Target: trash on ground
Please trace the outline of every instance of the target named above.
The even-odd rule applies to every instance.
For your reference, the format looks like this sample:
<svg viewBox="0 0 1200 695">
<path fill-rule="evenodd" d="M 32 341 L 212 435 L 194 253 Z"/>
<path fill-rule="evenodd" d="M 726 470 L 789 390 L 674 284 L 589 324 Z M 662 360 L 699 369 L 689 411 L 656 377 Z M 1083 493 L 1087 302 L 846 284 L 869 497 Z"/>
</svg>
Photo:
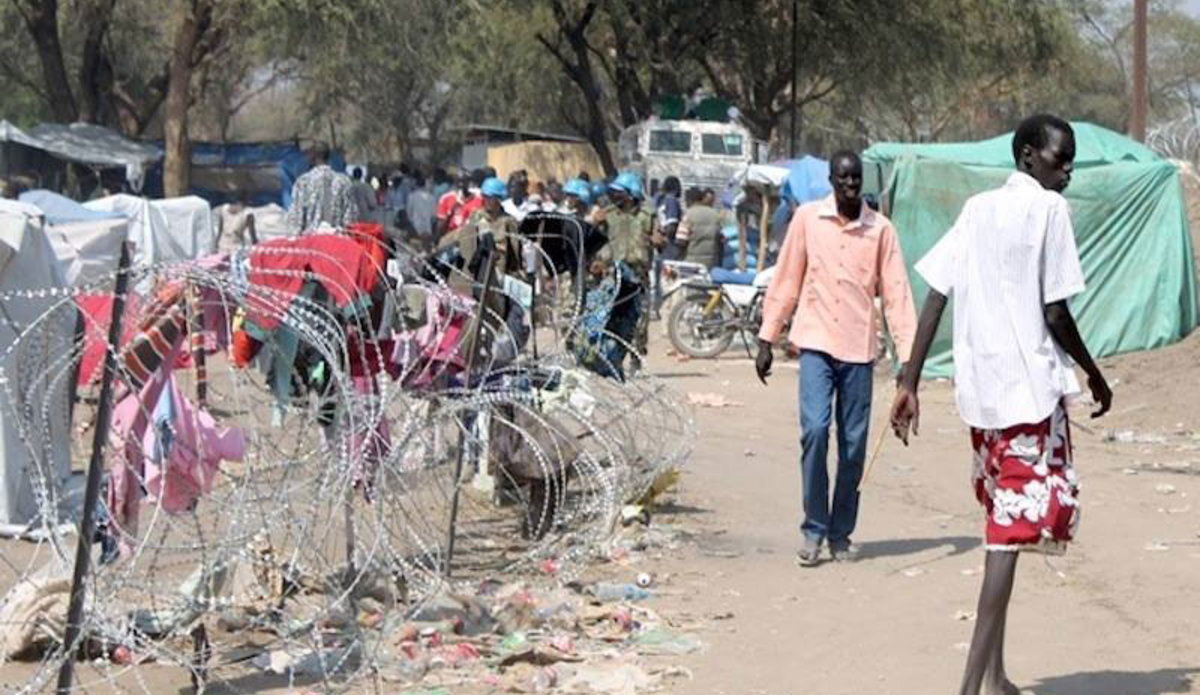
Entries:
<svg viewBox="0 0 1200 695">
<path fill-rule="evenodd" d="M 745 404 L 741 402 L 732 400 L 723 395 L 714 393 L 709 393 L 689 392 L 687 395 L 687 402 L 689 405 L 712 408 L 739 407 Z"/>
</svg>

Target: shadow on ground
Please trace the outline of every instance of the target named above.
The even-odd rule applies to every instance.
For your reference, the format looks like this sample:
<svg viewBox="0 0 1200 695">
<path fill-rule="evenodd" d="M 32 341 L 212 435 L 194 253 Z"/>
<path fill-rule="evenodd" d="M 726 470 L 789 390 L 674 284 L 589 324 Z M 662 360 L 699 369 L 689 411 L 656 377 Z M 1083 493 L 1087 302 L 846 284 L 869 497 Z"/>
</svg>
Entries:
<svg viewBox="0 0 1200 695">
<path fill-rule="evenodd" d="M 1028 691 L 1040 695 L 1164 695 L 1193 692 L 1193 682 L 1200 673 L 1200 668 L 1175 668 L 1144 672 L 1104 671 L 1080 673 L 1043 679 L 1028 687 Z"/>
<path fill-rule="evenodd" d="M 657 516 L 688 515 L 710 515 L 714 512 L 712 510 L 691 505 L 681 504 L 674 500 L 670 500 L 653 506 L 653 513 Z"/>
<path fill-rule="evenodd" d="M 860 557 L 864 559 L 871 559 L 908 556 L 946 547 L 950 549 L 949 553 L 938 558 L 943 559 L 964 554 L 980 545 L 981 541 L 976 537 L 948 536 L 939 538 L 909 539 L 899 539 L 879 541 L 869 541 L 861 544 Z"/>
<path fill-rule="evenodd" d="M 652 376 L 659 379 L 697 378 L 709 377 L 712 374 L 708 372 L 687 371 L 681 372 L 657 371 L 650 374 Z"/>
</svg>

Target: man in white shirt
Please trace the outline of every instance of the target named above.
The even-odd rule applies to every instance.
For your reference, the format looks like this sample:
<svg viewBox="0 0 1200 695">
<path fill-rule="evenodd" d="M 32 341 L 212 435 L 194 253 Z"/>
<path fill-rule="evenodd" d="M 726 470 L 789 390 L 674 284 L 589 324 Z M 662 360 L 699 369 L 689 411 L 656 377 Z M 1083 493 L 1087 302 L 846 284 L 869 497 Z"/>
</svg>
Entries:
<svg viewBox="0 0 1200 695">
<path fill-rule="evenodd" d="M 1019 689 L 1007 680 L 1003 662 L 1004 631 L 1019 551 L 1062 552 L 1072 538 L 1079 514 L 1078 483 L 1073 469 L 1066 398 L 1079 392 L 1071 358 L 1085 371 L 1099 417 L 1111 409 L 1112 393 L 1079 334 L 1066 301 L 1084 290 L 1084 280 L 1073 235 L 1068 204 L 1060 193 L 1068 186 L 1076 149 L 1071 125 L 1053 116 L 1039 115 L 1024 120 L 1014 135 L 1013 152 L 1018 170 L 1002 187 L 969 198 L 954 226 L 915 267 L 931 288 L 922 313 L 911 357 L 904 371 L 890 417 L 895 434 L 907 444 L 910 429 L 916 435 L 919 421 L 918 380 L 949 295 L 955 297 L 953 347 L 957 404 L 962 417 L 971 428 L 975 494 L 987 513 L 986 562 L 974 633 L 960 695 L 1018 695 Z"/>
<path fill-rule="evenodd" d="M 523 169 L 512 172 L 509 176 L 507 183 L 508 198 L 503 201 L 502 205 L 505 212 L 519 223 L 530 213 L 541 209 L 540 205 L 530 200 L 528 191 L 529 183 L 527 172 Z"/>
<path fill-rule="evenodd" d="M 423 174 L 417 173 L 414 182 L 414 187 L 408 195 L 406 203 L 408 218 L 416 234 L 420 244 L 427 245 L 432 243 L 434 218 L 436 203 L 431 192 L 427 187 Z"/>
</svg>

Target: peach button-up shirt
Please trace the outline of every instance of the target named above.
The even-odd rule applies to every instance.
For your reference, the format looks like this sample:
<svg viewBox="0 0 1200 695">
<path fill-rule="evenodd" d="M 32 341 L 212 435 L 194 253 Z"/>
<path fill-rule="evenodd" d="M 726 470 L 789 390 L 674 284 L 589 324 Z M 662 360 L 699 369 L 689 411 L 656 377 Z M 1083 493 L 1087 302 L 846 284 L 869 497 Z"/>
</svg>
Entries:
<svg viewBox="0 0 1200 695">
<path fill-rule="evenodd" d="M 901 363 L 909 360 L 916 324 L 914 302 L 896 232 L 889 219 L 864 204 L 858 220 L 845 220 L 839 215 L 833 195 L 799 207 L 793 215 L 765 299 L 760 338 L 775 344 L 788 318 L 792 319 L 788 340 L 800 349 L 824 352 L 844 363 L 870 363 L 878 354 L 876 296 L 881 296 L 887 325 Z"/>
</svg>

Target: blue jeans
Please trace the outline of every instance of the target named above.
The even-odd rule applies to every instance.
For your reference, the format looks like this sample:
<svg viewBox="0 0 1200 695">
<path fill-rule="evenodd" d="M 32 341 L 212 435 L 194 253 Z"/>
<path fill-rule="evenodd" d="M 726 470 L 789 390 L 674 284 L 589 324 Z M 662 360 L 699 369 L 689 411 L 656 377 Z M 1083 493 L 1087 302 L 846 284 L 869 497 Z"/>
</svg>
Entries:
<svg viewBox="0 0 1200 695">
<path fill-rule="evenodd" d="M 824 352 L 801 351 L 799 384 L 804 521 L 801 527 L 802 533 L 811 540 L 827 540 L 831 548 L 839 550 L 848 546 L 856 525 L 859 501 L 858 487 L 862 477 L 866 453 L 873 385 L 873 364 L 842 363 Z M 829 443 L 829 428 L 835 404 L 835 394 L 838 443 L 838 463 L 832 507 L 829 498 L 829 476 L 827 462 Z"/>
</svg>

